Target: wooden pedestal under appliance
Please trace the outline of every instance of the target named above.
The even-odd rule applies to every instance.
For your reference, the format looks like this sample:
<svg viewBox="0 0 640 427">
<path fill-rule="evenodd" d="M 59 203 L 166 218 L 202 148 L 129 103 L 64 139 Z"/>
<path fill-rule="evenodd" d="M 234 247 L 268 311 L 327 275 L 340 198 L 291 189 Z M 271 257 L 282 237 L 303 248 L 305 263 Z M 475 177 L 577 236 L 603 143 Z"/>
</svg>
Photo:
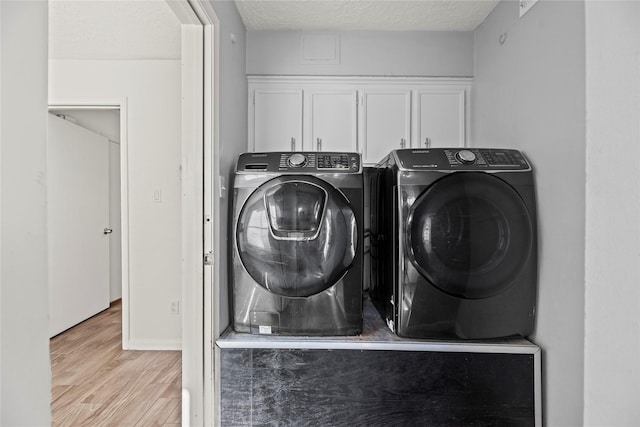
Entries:
<svg viewBox="0 0 640 427">
<path fill-rule="evenodd" d="M 217 408 L 220 425 L 314 425 L 349 426 L 428 425 L 432 426 L 495 425 L 541 425 L 540 348 L 526 339 L 482 341 L 432 341 L 401 338 L 391 333 L 369 301 L 365 301 L 363 335 L 333 338 L 250 335 L 227 331 L 216 343 L 218 381 Z"/>
</svg>

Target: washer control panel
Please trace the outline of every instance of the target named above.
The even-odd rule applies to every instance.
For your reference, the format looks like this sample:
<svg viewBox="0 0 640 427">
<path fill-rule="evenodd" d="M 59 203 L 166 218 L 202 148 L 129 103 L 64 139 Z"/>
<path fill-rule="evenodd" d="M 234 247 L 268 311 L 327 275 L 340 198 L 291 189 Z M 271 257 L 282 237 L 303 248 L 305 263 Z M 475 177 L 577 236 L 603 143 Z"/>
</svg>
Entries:
<svg viewBox="0 0 640 427">
<path fill-rule="evenodd" d="M 407 149 L 395 151 L 402 168 L 408 170 L 489 170 L 493 169 L 500 170 L 530 170 L 530 165 L 520 151 L 511 149 L 455 148 L 434 148 L 432 149 Z"/>
<path fill-rule="evenodd" d="M 350 169 L 350 163 L 349 156 L 346 154 L 328 155 L 330 154 L 317 154 L 317 165 L 318 169 Z"/>
<path fill-rule="evenodd" d="M 270 152 L 266 153 L 244 153 L 239 156 L 236 172 L 288 172 L 309 173 L 313 172 L 334 173 L 357 173 L 361 172 L 361 157 L 359 153 L 323 152 Z"/>
</svg>

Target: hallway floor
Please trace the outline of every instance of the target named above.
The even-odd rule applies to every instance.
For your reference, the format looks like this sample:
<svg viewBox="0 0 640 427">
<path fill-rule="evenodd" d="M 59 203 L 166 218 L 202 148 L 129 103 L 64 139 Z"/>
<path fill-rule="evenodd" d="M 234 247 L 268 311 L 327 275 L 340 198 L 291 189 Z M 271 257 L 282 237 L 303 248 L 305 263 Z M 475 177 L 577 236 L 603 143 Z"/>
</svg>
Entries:
<svg viewBox="0 0 640 427">
<path fill-rule="evenodd" d="M 121 302 L 112 303 L 110 308 L 51 339 L 50 346 L 52 377 L 52 426 L 179 426 L 181 419 L 181 351 L 138 351 L 121 349 Z"/>
</svg>

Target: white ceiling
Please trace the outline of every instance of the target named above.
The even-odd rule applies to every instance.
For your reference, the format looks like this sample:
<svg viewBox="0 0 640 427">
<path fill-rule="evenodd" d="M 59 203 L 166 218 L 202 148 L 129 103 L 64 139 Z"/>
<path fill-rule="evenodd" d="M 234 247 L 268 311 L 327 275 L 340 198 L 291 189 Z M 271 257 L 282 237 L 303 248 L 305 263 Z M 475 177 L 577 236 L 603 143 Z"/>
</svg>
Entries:
<svg viewBox="0 0 640 427">
<path fill-rule="evenodd" d="M 234 0 L 247 30 L 309 30 L 313 31 L 330 30 L 336 31 L 357 30 L 386 31 L 471 31 L 476 29 L 499 2 L 498 0 L 324 0 Z"/>
<path fill-rule="evenodd" d="M 500 0 L 259 0 L 234 0 L 247 30 L 266 30 L 339 31 L 360 30 L 383 31 L 472 31 L 480 24 Z M 51 0 L 49 10 L 49 57 L 55 59 L 180 59 L 180 22 L 165 0 Z"/>
<path fill-rule="evenodd" d="M 180 22 L 165 0 L 49 0 L 49 59 L 111 59 L 115 60 L 136 59 L 179 59 L 181 55 L 181 29 Z"/>
</svg>

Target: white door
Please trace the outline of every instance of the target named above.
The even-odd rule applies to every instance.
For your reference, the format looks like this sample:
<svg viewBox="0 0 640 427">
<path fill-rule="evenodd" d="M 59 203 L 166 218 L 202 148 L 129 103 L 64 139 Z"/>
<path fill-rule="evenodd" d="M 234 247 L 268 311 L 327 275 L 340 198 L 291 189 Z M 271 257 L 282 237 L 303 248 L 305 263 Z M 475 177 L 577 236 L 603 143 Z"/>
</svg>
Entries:
<svg viewBox="0 0 640 427">
<path fill-rule="evenodd" d="M 105 228 L 109 228 L 109 142 L 106 138 L 53 115 L 49 114 L 49 126 L 47 170 L 48 194 L 48 258 L 50 305 L 50 336 L 54 336 L 109 307 L 109 234 L 105 234 Z"/>
<path fill-rule="evenodd" d="M 271 90 L 255 89 L 249 119 L 253 126 L 249 126 L 250 136 L 249 134 L 250 143 L 249 150 L 257 152 L 270 151 L 302 151 L 302 90 Z"/>
<path fill-rule="evenodd" d="M 305 143 L 304 151 L 322 151 L 351 152 L 357 151 L 357 90 L 327 90 L 325 91 L 305 91 L 306 120 Z"/>
<path fill-rule="evenodd" d="M 372 165 L 378 162 L 392 150 L 402 148 L 409 148 L 410 140 L 411 110 L 411 90 L 368 90 L 363 91 L 362 111 L 361 118 L 362 122 L 361 129 L 361 147 L 364 163 Z"/>
<path fill-rule="evenodd" d="M 122 298 L 122 250 L 121 221 L 121 194 L 120 190 L 121 186 L 120 153 L 120 143 L 109 140 L 109 227 L 114 231 L 109 235 L 110 251 L 109 263 L 110 265 L 110 293 L 109 300 L 113 301 Z"/>
<path fill-rule="evenodd" d="M 448 90 L 418 91 L 416 106 L 417 125 L 416 138 L 412 143 L 412 147 L 456 147 L 465 145 L 465 90 Z"/>
</svg>

